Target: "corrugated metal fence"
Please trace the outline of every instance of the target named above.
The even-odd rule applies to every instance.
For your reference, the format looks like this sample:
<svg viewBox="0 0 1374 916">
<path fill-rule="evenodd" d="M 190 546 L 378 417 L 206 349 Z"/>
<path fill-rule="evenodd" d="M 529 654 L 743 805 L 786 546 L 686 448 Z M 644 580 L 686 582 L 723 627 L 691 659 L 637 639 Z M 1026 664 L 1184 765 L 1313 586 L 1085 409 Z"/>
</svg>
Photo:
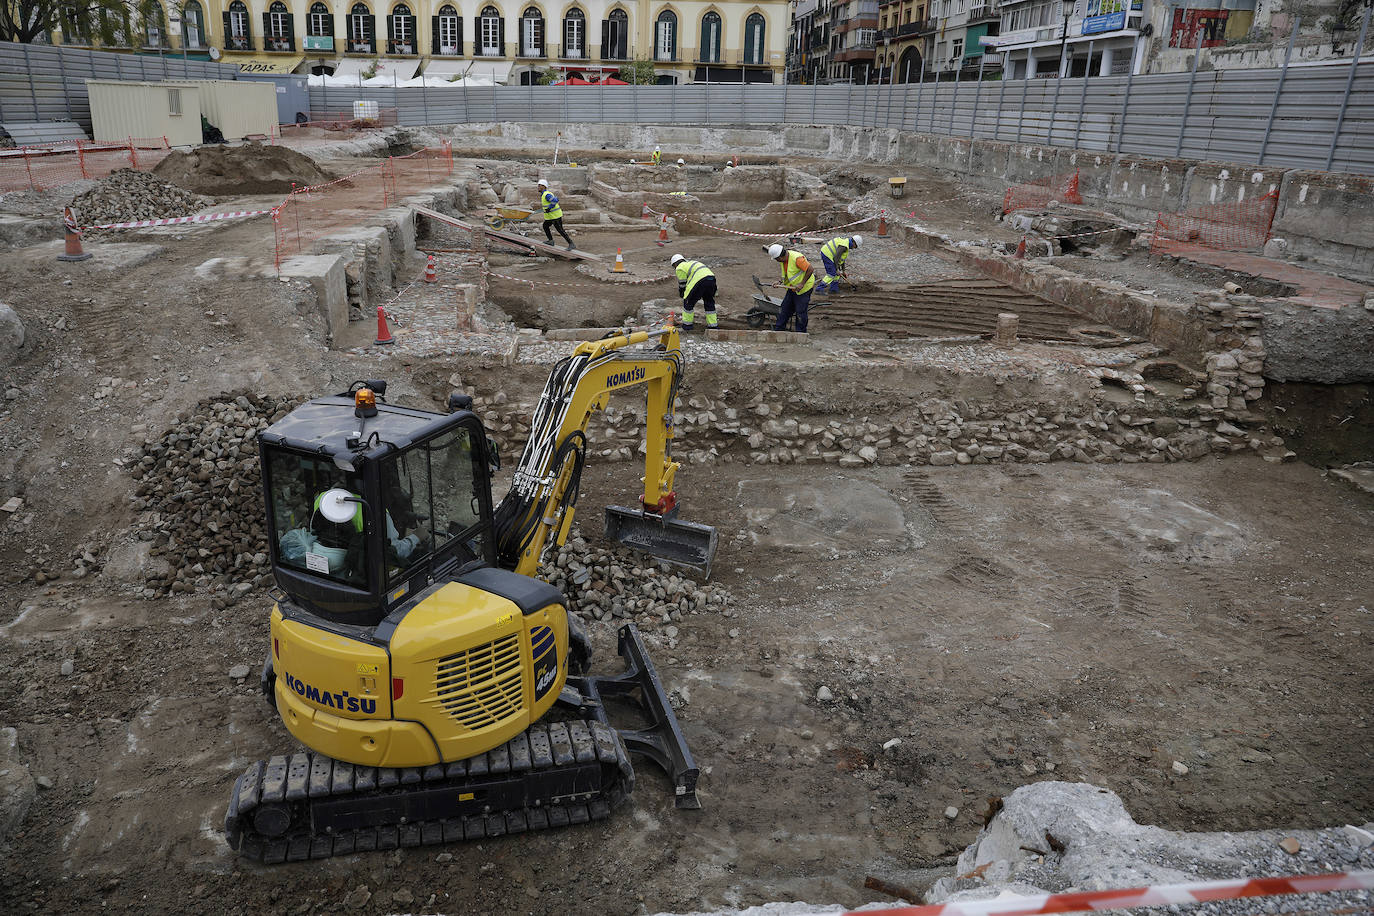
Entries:
<svg viewBox="0 0 1374 916">
<path fill-rule="evenodd" d="M 376 100 L 383 108 L 397 108 L 401 125 L 515 121 L 564 123 L 591 122 L 731 126 L 813 124 L 894 128 L 928 134 L 1051 145 L 1107 152 L 1319 169 L 1331 170 L 1374 174 L 1374 60 L 1358 63 L 1349 93 L 1350 63 L 1253 70 L 1226 70 L 1176 74 L 895 85 L 702 85 L 619 87 L 311 88 L 310 101 L 313 110 L 348 109 L 355 99 Z"/>
<path fill-rule="evenodd" d="M 78 123 L 89 134 L 91 123 L 85 80 L 89 78 L 137 81 L 186 78 L 232 80 L 237 78 L 238 66 L 183 59 L 172 55 L 121 54 L 72 48 L 0 42 L 0 122 L 69 120 Z"/>
</svg>

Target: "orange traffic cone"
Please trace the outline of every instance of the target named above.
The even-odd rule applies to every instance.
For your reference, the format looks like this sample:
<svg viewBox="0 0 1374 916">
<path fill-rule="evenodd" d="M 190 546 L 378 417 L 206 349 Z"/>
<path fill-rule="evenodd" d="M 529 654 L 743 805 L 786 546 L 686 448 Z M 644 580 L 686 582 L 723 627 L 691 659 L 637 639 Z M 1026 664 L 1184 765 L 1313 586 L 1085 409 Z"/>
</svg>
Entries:
<svg viewBox="0 0 1374 916">
<path fill-rule="evenodd" d="M 618 247 L 612 270 L 613 273 L 625 273 L 625 267 L 621 249 Z"/>
<path fill-rule="evenodd" d="M 89 253 L 85 253 L 82 248 L 80 230 L 73 215 L 70 207 L 65 207 L 64 213 L 65 247 L 64 253 L 56 257 L 60 261 L 73 262 L 86 260 L 93 256 Z"/>
<path fill-rule="evenodd" d="M 1023 235 L 1015 251 L 1014 257 L 1017 259 L 1024 259 L 1026 255 L 1026 237 Z"/>
<path fill-rule="evenodd" d="M 647 203 L 644 203 L 642 207 L 642 218 L 649 219 L 651 215 L 650 209 Z"/>
<path fill-rule="evenodd" d="M 429 255 L 428 257 L 423 279 L 425 283 L 433 283 L 437 282 L 437 274 L 433 255 Z"/>
<path fill-rule="evenodd" d="M 395 341 L 389 330 L 386 318 L 386 313 L 383 306 L 377 305 L 377 320 L 378 324 L 377 335 L 374 345 L 384 345 L 393 344 Z"/>
<path fill-rule="evenodd" d="M 732 157 L 732 167 L 738 167 L 740 164 L 740 160 L 737 154 Z"/>
<path fill-rule="evenodd" d="M 664 214 L 660 225 L 657 243 L 658 246 L 666 246 L 668 239 L 668 228 L 667 215 Z"/>
<path fill-rule="evenodd" d="M 1082 204 L 1083 200 L 1079 192 L 1079 173 L 1076 171 L 1070 181 L 1065 194 L 1065 202 L 1073 204 Z"/>
<path fill-rule="evenodd" d="M 880 238 L 884 238 L 888 237 L 888 230 L 886 218 L 886 212 L 884 209 L 880 214 L 876 236 Z"/>
</svg>

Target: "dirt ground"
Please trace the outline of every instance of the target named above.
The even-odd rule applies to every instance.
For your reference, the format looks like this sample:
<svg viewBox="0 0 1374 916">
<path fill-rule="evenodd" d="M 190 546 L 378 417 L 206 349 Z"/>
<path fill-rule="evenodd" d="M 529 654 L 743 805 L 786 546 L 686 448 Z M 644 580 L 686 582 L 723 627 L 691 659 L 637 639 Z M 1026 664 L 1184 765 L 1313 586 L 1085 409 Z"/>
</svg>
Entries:
<svg viewBox="0 0 1374 916">
<path fill-rule="evenodd" d="M 57 265 L 45 246 L 0 257 L 0 287 L 27 325 L 32 345 L 8 373 L 0 413 L 0 486 L 25 504 L 0 518 L 0 547 L 10 559 L 0 599 L 0 653 L 10 660 L 0 705 L 19 738 L 16 759 L 46 784 L 0 858 L 0 899 L 35 912 L 173 911 L 193 913 L 436 912 L 635 914 L 792 900 L 853 905 L 881 898 L 862 887 L 867 874 L 919 888 L 949 870 L 980 827 L 988 799 L 1038 779 L 1087 780 L 1117 791 L 1138 821 L 1177 829 L 1224 830 L 1362 823 L 1374 808 L 1374 742 L 1370 742 L 1374 503 L 1310 467 L 1236 456 L 1181 464 L 905 467 L 689 465 L 677 477 L 685 518 L 717 526 L 722 536 L 713 579 L 732 590 L 731 614 L 687 617 L 673 646 L 657 626 L 646 633 L 664 681 L 688 695 L 680 717 L 702 770 L 700 812 L 675 811 L 664 779 L 644 764 L 633 800 L 604 823 L 543 834 L 266 868 L 241 864 L 219 836 L 232 781 L 249 761 L 293 747 L 253 680 L 229 678 L 234 666 L 258 667 L 266 649 L 269 600 L 263 591 L 136 599 L 139 558 L 130 543 L 131 452 L 204 396 L 247 386 L 275 394 L 332 393 L 359 377 L 388 377 L 396 395 L 440 402 L 433 380 L 459 370 L 480 383 L 499 379 L 499 365 L 323 350 L 323 330 L 299 284 L 249 276 L 198 277 L 195 268 L 209 257 L 262 252 L 264 227 L 247 222 L 141 236 L 86 264 Z M 590 463 L 584 476 L 583 519 L 632 492 L 641 470 L 631 463 Z M 758 247 L 718 240 L 687 250 L 740 259 L 723 267 L 726 311 L 743 302 L 749 274 L 769 267 Z M 685 396 L 747 384 L 756 367 L 691 365 Z M 897 371 L 867 377 L 871 392 L 902 388 L 910 378 Z M 596 626 L 601 670 L 614 670 L 612 631 Z M 673 293 L 666 285 L 615 301 L 615 307 Z M 910 284 L 941 266 L 913 259 Z M 667 259 L 644 232 L 643 260 Z M 72 574 L 81 553 L 94 558 L 84 579 Z"/>
</svg>

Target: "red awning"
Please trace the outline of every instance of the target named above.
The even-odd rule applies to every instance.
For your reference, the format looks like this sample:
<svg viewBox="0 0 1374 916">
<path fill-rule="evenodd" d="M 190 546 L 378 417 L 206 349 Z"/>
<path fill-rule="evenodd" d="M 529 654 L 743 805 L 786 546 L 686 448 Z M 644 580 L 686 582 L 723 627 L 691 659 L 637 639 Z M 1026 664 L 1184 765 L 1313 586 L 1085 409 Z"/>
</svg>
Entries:
<svg viewBox="0 0 1374 916">
<path fill-rule="evenodd" d="M 553 83 L 552 85 L 579 85 L 584 86 L 589 85 L 593 85 L 592 83 L 579 77 L 571 77 L 569 79 Z"/>
<path fill-rule="evenodd" d="M 628 85 L 630 84 L 615 77 L 605 77 L 600 82 L 601 85 Z"/>
</svg>

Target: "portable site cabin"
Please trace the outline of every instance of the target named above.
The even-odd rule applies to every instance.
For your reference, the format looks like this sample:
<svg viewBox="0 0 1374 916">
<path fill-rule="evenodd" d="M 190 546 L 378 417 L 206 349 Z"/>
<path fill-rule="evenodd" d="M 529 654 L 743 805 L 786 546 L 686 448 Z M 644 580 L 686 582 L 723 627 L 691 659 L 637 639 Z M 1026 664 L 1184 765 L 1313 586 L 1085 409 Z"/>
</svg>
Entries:
<svg viewBox="0 0 1374 916">
<path fill-rule="evenodd" d="M 274 88 L 269 84 L 237 81 L 183 80 L 144 82 L 86 80 L 92 121 L 92 139 L 99 141 L 118 141 L 130 138 L 166 138 L 171 146 L 198 145 L 202 142 L 201 115 L 222 132 L 226 140 L 236 140 L 255 135 L 270 136 L 277 123 L 277 108 Z"/>
</svg>

